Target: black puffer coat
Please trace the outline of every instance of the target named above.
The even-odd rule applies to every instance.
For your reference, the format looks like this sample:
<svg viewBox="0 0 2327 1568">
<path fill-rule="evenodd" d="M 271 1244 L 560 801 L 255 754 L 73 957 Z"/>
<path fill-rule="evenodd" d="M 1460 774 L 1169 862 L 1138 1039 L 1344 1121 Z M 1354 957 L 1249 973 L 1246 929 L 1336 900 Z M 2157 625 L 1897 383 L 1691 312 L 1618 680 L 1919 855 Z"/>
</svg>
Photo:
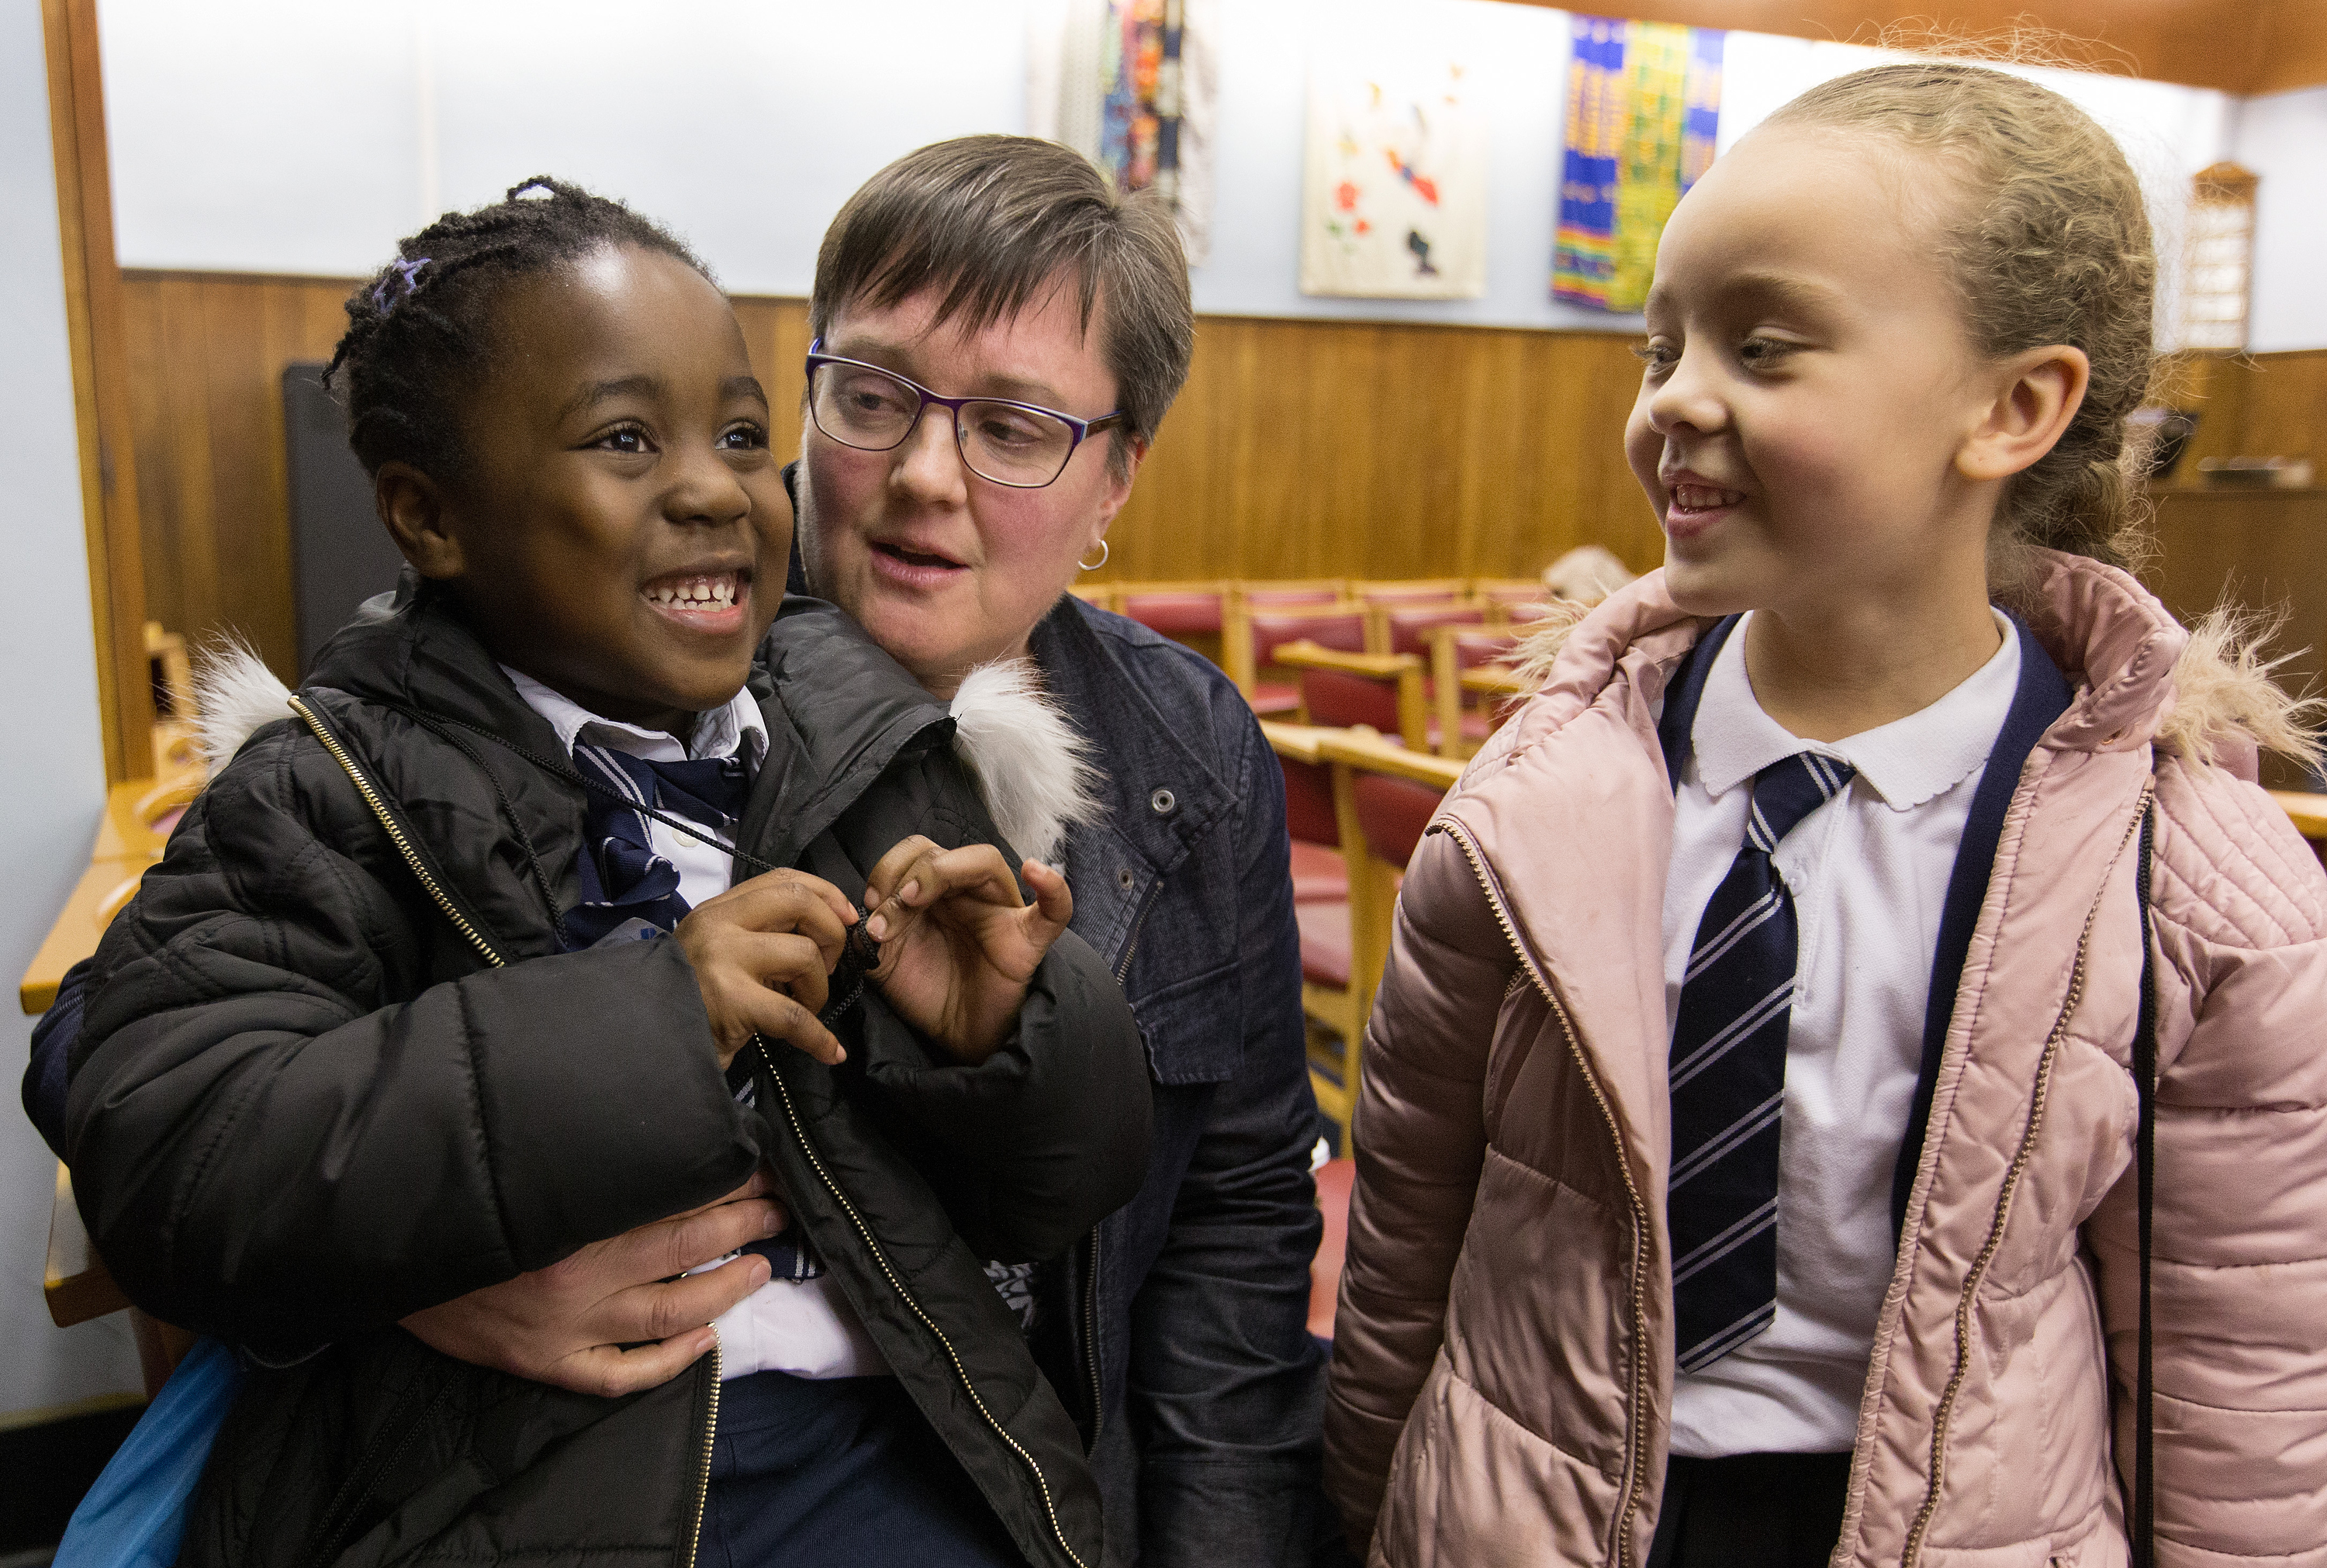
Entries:
<svg viewBox="0 0 2327 1568">
<path fill-rule="evenodd" d="M 851 1060 L 836 1071 L 779 1045 L 756 1064 L 761 1113 L 738 1105 L 718 1069 L 693 972 L 670 940 L 560 953 L 549 913 L 578 900 L 584 792 L 487 742 L 416 722 L 412 712 L 471 723 L 553 756 L 556 740 L 449 611 L 428 598 L 383 621 L 352 625 L 325 649 L 302 697 L 313 716 L 260 729 L 198 799 L 100 949 L 68 1102 L 70 1159 L 88 1228 L 130 1297 L 156 1316 L 245 1346 L 257 1367 L 214 1451 L 181 1562 L 257 1568 L 514 1558 L 605 1568 L 687 1568 L 693 1559 L 718 1387 L 713 1358 L 661 1388 L 617 1401 L 573 1395 L 444 1358 L 395 1326 L 398 1319 L 733 1190 L 762 1158 L 897 1375 L 1033 1563 L 1097 1565 L 1101 1515 L 1076 1424 L 985 1275 L 980 1260 L 1057 1256 L 1137 1190 L 1150 1138 L 1147 1076 L 1136 1025 L 1104 966 L 1071 934 L 1043 962 L 1012 1041 L 977 1069 L 941 1062 L 871 994 L 842 1023 Z M 866 868 L 905 834 L 1000 841 L 952 749 L 948 714 L 835 610 L 790 601 L 753 677 L 771 739 L 738 837 L 762 861 L 808 868 L 856 897 Z"/>
</svg>

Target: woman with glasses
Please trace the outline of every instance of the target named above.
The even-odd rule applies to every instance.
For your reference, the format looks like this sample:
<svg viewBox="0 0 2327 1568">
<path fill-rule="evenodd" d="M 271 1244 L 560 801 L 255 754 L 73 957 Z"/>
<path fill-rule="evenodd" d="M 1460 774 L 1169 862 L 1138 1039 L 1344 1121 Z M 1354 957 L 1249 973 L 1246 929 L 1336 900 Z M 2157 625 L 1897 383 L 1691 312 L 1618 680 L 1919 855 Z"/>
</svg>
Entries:
<svg viewBox="0 0 2327 1568">
<path fill-rule="evenodd" d="M 1148 198 L 1118 199 L 1079 154 L 1033 139 L 982 135 L 922 148 L 878 173 L 845 206 L 823 241 L 815 284 L 802 461 L 790 471 L 806 589 L 849 614 L 968 731 L 993 727 L 987 699 L 1000 687 L 1039 690 L 1064 722 L 1058 735 L 1001 737 L 1049 761 L 1049 781 L 1016 803 L 989 801 L 1017 851 L 1063 865 L 1076 902 L 1071 928 L 1108 962 L 1142 1025 L 1153 1078 L 1154 1152 L 1141 1192 L 1055 1264 L 988 1269 L 1001 1301 L 1080 1428 L 1101 1495 L 1108 1561 L 1227 1567 L 1309 1562 L 1315 1533 L 1322 1354 L 1305 1331 L 1310 1264 L 1322 1229 L 1309 1166 L 1320 1125 L 1307 1080 L 1281 773 L 1249 710 L 1223 674 L 1190 650 L 1068 594 L 1078 573 L 1105 562 L 1107 532 L 1187 370 L 1194 334 L 1184 260 L 1169 216 Z M 458 1355 L 549 1381 L 601 1339 L 660 1339 L 670 1265 L 717 1255 L 707 1221 L 674 1218 L 560 1266 L 435 1310 L 440 1342 Z M 832 613 L 803 598 L 785 616 Z"/>
<path fill-rule="evenodd" d="M 1194 331 L 1184 260 L 1168 213 L 1146 198 L 1117 199 L 1087 161 L 1052 143 L 986 135 L 922 148 L 874 176 L 841 210 L 822 244 L 812 302 L 807 415 L 794 488 L 807 588 L 848 611 L 934 695 L 974 704 L 986 666 L 1010 659 L 1053 701 L 1088 746 L 1089 803 L 1057 849 L 1077 901 L 1073 926 L 1113 966 L 1144 1029 L 1154 1082 L 1155 1150 L 1143 1192 L 1100 1226 L 1073 1265 L 1034 1281 L 1036 1343 L 1087 1351 L 1081 1388 L 1052 1374 L 1086 1425 L 1106 1507 L 1109 1554 L 1144 1564 L 1270 1564 L 1309 1561 L 1321 1355 L 1305 1332 L 1308 1269 L 1321 1229 L 1308 1164 L 1320 1126 L 1307 1081 L 1281 772 L 1248 706 L 1220 670 L 1186 649 L 1070 595 L 1076 575 L 1106 561 L 1106 535 L 1187 371 Z"/>
</svg>

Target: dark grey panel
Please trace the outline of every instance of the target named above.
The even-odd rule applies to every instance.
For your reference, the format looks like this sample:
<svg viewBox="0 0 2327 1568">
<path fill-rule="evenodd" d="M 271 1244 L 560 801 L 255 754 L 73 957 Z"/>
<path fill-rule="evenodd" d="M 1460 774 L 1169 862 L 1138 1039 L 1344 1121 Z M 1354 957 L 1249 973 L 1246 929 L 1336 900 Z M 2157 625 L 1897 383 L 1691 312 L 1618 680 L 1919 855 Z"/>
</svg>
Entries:
<svg viewBox="0 0 2327 1568">
<path fill-rule="evenodd" d="M 372 483 L 347 443 L 343 413 L 321 383 L 322 362 L 294 362 L 282 376 L 299 662 L 303 677 L 322 643 L 350 619 L 362 600 L 394 588 L 403 561 L 374 509 Z"/>
</svg>

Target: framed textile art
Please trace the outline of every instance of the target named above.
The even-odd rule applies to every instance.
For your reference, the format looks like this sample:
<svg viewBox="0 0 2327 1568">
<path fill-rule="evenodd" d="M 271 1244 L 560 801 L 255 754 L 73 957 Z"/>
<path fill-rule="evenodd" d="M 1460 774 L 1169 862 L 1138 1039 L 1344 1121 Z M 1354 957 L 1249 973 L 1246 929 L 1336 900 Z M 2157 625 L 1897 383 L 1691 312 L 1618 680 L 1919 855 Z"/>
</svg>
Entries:
<svg viewBox="0 0 2327 1568">
<path fill-rule="evenodd" d="M 1640 311 L 1648 293 L 1660 230 L 1679 199 L 1712 163 L 1717 129 L 1725 33 L 1721 31 L 1580 15 L 1574 16 L 1562 176 L 1552 280 L 1554 298 L 1570 304 L 1622 314 Z"/>
<path fill-rule="evenodd" d="M 1212 205 L 1213 131 L 1217 94 L 1213 49 L 1216 0 L 1047 0 L 1030 7 L 1028 101 L 1030 133 L 1071 145 L 1094 161 L 1118 191 L 1154 190 L 1172 207 L 1190 265 L 1207 259 Z"/>
<path fill-rule="evenodd" d="M 1300 288 L 1305 294 L 1433 299 L 1479 297 L 1486 288 L 1488 138 L 1485 115 L 1471 93 L 1464 67 L 1453 62 L 1398 75 L 1319 68 L 1312 76 L 1302 218 Z"/>
</svg>

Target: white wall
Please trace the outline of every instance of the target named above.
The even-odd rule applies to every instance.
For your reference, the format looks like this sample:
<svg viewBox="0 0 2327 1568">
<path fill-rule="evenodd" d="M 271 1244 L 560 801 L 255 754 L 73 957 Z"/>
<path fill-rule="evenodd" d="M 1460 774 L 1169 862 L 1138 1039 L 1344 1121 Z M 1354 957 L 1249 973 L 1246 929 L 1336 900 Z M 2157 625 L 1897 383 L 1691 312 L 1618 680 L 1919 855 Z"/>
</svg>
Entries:
<svg viewBox="0 0 2327 1568">
<path fill-rule="evenodd" d="M 2257 351 L 2327 348 L 2327 267 L 2322 261 L 2327 255 L 2327 87 L 2248 99 L 2238 108 L 2231 157 L 2260 174 L 2248 347 Z"/>
<path fill-rule="evenodd" d="M 0 552 L 20 588 L 0 629 L 0 803 L 9 825 L 0 862 L 9 896 L 0 903 L 0 977 L 21 975 L 86 863 L 105 793 L 89 597 L 39 0 L 0 0 L 0 428 L 9 432 L 13 451 L 0 483 Z M 125 1316 L 61 1331 L 49 1322 L 41 1292 L 56 1162 L 9 1096 L 0 1114 L 0 1425 L 80 1400 L 142 1386 Z M 12 994 L 0 1010 L 0 1085 L 12 1088 L 26 1060 L 31 1022 L 16 1011 Z"/>
<path fill-rule="evenodd" d="M 972 130 L 1024 130 L 1027 17 L 1058 9 L 1033 0 L 860 0 L 847 6 L 787 0 L 409 0 L 390 8 L 354 0 L 100 0 L 119 250 L 126 266 L 353 275 L 372 271 L 402 236 L 444 208 L 479 203 L 526 175 L 550 171 L 624 197 L 686 234 L 736 292 L 804 295 L 824 225 L 865 175 L 911 146 Z M 1553 328 L 1627 326 L 1631 321 L 1554 303 L 1548 290 L 1569 47 L 1566 13 L 1492 0 L 1230 0 L 1219 5 L 1219 161 L 1212 258 L 1193 275 L 1197 308 L 1213 313 L 1442 321 Z M 1297 222 L 1309 65 L 1325 54 L 1339 59 L 1462 58 L 1491 117 L 1489 293 L 1478 301 L 1400 302 L 1306 298 L 1297 292 Z M 2191 173 L 2227 154 L 2231 99 L 2199 89 L 2054 71 L 2027 72 L 2071 96 L 2121 136 L 2151 188 L 2162 227 L 2176 232 Z M 1857 47 L 1733 32 L 1727 46 L 1722 146 L 1808 86 L 1882 58 Z"/>
</svg>

